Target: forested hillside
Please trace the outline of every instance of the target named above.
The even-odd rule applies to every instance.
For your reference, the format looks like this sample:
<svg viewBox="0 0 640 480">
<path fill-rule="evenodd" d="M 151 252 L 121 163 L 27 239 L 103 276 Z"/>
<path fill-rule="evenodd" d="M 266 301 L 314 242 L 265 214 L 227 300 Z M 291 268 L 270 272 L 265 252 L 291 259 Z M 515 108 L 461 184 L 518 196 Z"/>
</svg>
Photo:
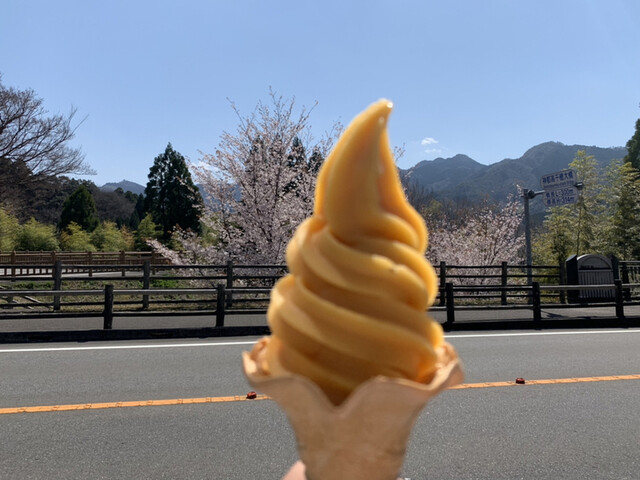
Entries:
<svg viewBox="0 0 640 480">
<path fill-rule="evenodd" d="M 476 201 L 487 197 L 499 202 L 504 202 L 509 195 L 517 194 L 519 187 L 535 190 L 540 190 L 540 176 L 549 173 L 553 173 L 566 168 L 574 159 L 578 151 L 584 151 L 595 158 L 599 166 L 603 168 L 609 165 L 615 159 L 621 160 L 628 153 L 625 147 L 600 148 L 595 146 L 573 145 L 565 145 L 559 142 L 547 142 L 532 147 L 517 159 L 507 159 L 488 165 L 483 165 L 464 155 L 459 155 L 449 158 L 438 158 L 434 160 L 421 162 L 409 169 L 401 171 L 401 176 L 407 185 L 414 185 L 440 198 L 462 201 Z"/>
</svg>

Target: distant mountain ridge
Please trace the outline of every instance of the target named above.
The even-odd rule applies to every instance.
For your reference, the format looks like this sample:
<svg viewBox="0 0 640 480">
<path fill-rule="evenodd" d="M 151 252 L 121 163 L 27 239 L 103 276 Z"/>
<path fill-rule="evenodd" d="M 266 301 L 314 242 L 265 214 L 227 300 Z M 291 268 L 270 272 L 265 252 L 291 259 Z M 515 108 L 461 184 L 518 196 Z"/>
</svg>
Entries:
<svg viewBox="0 0 640 480">
<path fill-rule="evenodd" d="M 144 194 L 146 187 L 135 182 L 127 180 L 123 180 L 119 182 L 109 182 L 99 187 L 100 190 L 105 191 L 114 191 L 120 187 L 125 193 L 129 191 L 137 195 Z M 202 186 L 201 184 L 196 184 L 196 186 L 199 190 L 201 194 L 205 197 Z"/>
<path fill-rule="evenodd" d="M 120 187 L 125 192 L 129 191 L 135 194 L 139 194 L 144 193 L 145 187 L 137 183 L 127 180 L 123 180 L 119 182 L 110 182 L 103 185 L 99 188 L 104 191 L 114 191 Z"/>
<path fill-rule="evenodd" d="M 400 169 L 400 175 L 405 184 L 414 184 L 443 198 L 472 200 L 488 197 L 500 202 L 505 200 L 510 194 L 516 194 L 519 187 L 535 190 L 541 190 L 540 179 L 544 174 L 553 173 L 567 168 L 581 149 L 589 155 L 593 155 L 601 166 L 606 166 L 616 159 L 622 159 L 628 151 L 623 147 L 604 148 L 595 146 L 575 145 L 568 145 L 558 142 L 545 142 L 529 149 L 518 159 L 507 159 L 488 165 L 481 164 L 465 155 L 458 155 L 446 159 L 440 158 L 430 161 L 423 161 L 408 169 Z"/>
<path fill-rule="evenodd" d="M 436 192 L 449 191 L 455 190 L 459 184 L 485 171 L 488 165 L 483 165 L 467 156 L 462 154 L 458 154 L 453 157 L 447 158 L 440 157 L 430 161 L 422 161 L 406 170 L 400 169 L 400 175 L 404 182 L 414 183 L 428 191 Z"/>
<path fill-rule="evenodd" d="M 534 190 L 539 190 L 542 175 L 566 169 L 575 157 L 578 151 L 583 150 L 589 155 L 593 155 L 601 166 L 606 166 L 616 159 L 622 159 L 628 151 L 623 147 L 603 147 L 579 145 L 568 145 L 558 142 L 545 142 L 530 148 L 521 157 L 514 159 L 507 159 L 488 165 L 484 165 L 463 154 L 458 154 L 452 157 L 421 161 L 408 169 L 398 169 L 404 185 L 414 184 L 428 192 L 432 192 L 439 197 L 455 200 L 468 200 L 472 201 L 488 197 L 499 202 L 506 200 L 509 195 L 518 193 L 518 186 Z M 107 183 L 99 188 L 103 190 L 112 191 L 118 188 L 138 194 L 143 193 L 146 187 L 131 181 L 124 180 L 114 183 Z"/>
</svg>

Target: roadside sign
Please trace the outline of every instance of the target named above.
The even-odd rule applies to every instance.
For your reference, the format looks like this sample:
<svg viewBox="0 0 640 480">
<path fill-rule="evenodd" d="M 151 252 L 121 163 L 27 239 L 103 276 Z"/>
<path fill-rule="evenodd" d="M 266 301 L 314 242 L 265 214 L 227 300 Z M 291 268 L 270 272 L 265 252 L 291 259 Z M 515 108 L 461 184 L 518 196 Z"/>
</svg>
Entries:
<svg viewBox="0 0 640 480">
<path fill-rule="evenodd" d="M 571 169 L 567 169 L 555 173 L 547 174 L 542 176 L 540 182 L 541 186 L 545 191 L 571 187 L 573 187 L 577 181 L 577 176 L 575 171 Z"/>
<path fill-rule="evenodd" d="M 546 206 L 558 206 L 576 203 L 579 197 L 578 189 L 574 185 L 564 188 L 546 189 L 542 195 Z"/>
</svg>

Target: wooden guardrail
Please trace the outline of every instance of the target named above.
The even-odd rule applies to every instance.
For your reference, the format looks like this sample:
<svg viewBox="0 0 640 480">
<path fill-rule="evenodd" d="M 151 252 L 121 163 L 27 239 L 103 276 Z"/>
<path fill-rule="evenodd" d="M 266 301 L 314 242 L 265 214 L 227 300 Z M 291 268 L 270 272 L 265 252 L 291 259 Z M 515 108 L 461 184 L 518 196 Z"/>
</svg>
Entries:
<svg viewBox="0 0 640 480">
<path fill-rule="evenodd" d="M 152 265 L 164 265 L 169 263 L 165 258 L 154 252 L 130 251 L 106 252 L 60 252 L 54 251 L 32 252 L 10 251 L 12 252 L 0 252 L 0 278 L 5 277 L 42 275 L 52 274 L 57 261 L 64 266 L 64 273 L 70 273 L 74 272 L 73 268 L 80 265 L 91 266 L 127 265 L 143 265 L 145 261 L 149 261 Z"/>
</svg>

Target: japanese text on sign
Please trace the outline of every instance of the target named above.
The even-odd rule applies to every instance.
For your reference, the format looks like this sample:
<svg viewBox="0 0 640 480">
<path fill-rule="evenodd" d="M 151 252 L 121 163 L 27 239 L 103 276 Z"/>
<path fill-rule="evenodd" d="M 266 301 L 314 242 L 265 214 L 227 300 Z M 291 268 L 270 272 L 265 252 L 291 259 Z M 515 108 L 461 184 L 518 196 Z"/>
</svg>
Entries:
<svg viewBox="0 0 640 480">
<path fill-rule="evenodd" d="M 572 186 L 567 188 L 560 188 L 552 190 L 545 191 L 543 195 L 544 201 L 547 206 L 556 206 L 569 204 L 576 203 L 578 199 L 578 189 Z"/>
<path fill-rule="evenodd" d="M 570 187 L 574 186 L 577 180 L 575 170 L 563 170 L 555 173 L 543 175 L 540 180 L 541 186 L 544 190 L 557 189 L 566 187 Z"/>
</svg>

